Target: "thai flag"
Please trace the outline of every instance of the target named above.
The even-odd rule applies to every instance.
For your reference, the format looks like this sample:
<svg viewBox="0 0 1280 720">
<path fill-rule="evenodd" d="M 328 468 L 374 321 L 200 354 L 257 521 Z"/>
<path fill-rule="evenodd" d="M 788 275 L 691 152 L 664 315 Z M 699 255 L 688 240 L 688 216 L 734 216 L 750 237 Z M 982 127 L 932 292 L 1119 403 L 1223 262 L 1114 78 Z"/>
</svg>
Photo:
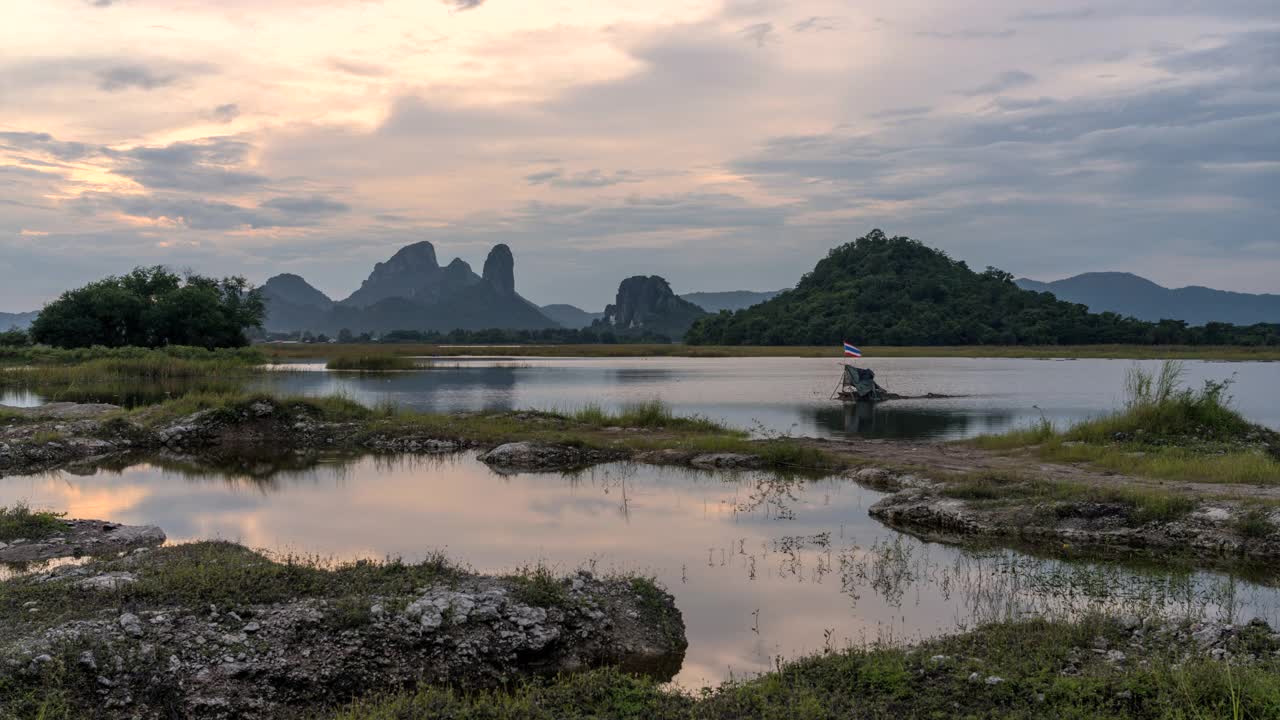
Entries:
<svg viewBox="0 0 1280 720">
<path fill-rule="evenodd" d="M 863 353 L 855 346 L 845 341 L 843 344 L 844 356 L 848 357 L 861 358 Z"/>
</svg>

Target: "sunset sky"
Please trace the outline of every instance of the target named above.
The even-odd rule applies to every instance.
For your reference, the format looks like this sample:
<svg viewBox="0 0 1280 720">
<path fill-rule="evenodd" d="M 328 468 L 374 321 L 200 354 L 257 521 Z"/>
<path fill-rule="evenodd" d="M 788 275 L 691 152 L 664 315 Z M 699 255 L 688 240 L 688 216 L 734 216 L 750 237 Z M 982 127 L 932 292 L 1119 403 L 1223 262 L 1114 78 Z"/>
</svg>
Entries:
<svg viewBox="0 0 1280 720">
<path fill-rule="evenodd" d="M 431 240 L 443 263 L 458 255 L 478 270 L 490 245 L 505 241 L 515 251 L 517 288 L 536 303 L 568 302 L 598 311 L 628 274 L 661 274 L 679 291 L 789 287 L 832 247 L 876 228 L 917 238 L 979 268 L 994 264 L 1019 276 L 1052 279 L 1090 270 L 1128 270 L 1168 285 L 1200 284 L 1255 292 L 1280 292 L 1280 8 L 1276 0 L 550 0 L 7 0 L 0 30 L 0 311 L 33 310 L 68 287 L 142 264 L 166 264 L 210 274 L 243 274 L 258 283 L 279 272 L 295 272 L 338 299 L 353 291 L 375 263 L 411 241 Z"/>
</svg>

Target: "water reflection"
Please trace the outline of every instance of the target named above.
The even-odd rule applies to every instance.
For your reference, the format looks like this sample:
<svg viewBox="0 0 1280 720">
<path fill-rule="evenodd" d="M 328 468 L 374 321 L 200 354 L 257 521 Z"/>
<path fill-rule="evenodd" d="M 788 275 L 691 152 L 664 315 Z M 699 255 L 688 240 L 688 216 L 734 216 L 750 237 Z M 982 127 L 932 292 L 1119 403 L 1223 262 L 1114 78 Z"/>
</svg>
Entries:
<svg viewBox="0 0 1280 720">
<path fill-rule="evenodd" d="M 951 440 L 1030 424 L 1044 417 L 1062 426 L 1118 408 L 1124 375 L 1134 362 L 1121 360 L 1085 360 L 1065 362 L 1019 359 L 914 358 L 868 358 L 859 362 L 876 370 L 880 382 L 901 395 L 944 394 L 958 396 L 944 399 L 895 401 L 876 407 L 844 405 L 828 398 L 842 366 L 838 359 L 788 358 L 475 358 L 436 360 L 424 371 L 381 374 L 324 372 L 324 363 L 290 364 L 297 372 L 272 373 L 249 382 L 249 388 L 292 394 L 315 395 L 341 394 L 368 404 L 390 404 L 422 411 L 440 412 L 525 409 L 569 410 L 596 403 L 612 410 L 628 403 L 660 398 L 680 414 L 703 415 L 742 428 L 774 434 Z M 1275 363 L 1224 363 L 1188 362 L 1187 382 L 1195 386 L 1207 379 L 1234 377 L 1233 393 L 1240 411 L 1254 421 L 1280 428 L 1280 383 L 1275 382 Z M 132 406 L 162 400 L 191 390 L 228 391 L 241 385 L 203 382 L 199 384 L 54 388 L 29 388 L 26 402 L 55 399 L 83 402 L 111 402 Z"/>
<path fill-rule="evenodd" d="M 437 548 L 483 571 L 505 570 L 542 561 L 564 572 L 581 566 L 653 574 L 673 591 L 688 625 L 690 645 L 678 682 L 697 685 L 770 668 L 775 658 L 879 639 L 909 639 L 970 626 L 981 621 L 1107 606 L 1145 614 L 1182 612 L 1212 616 L 1280 620 L 1277 591 L 1224 574 L 1150 569 L 1041 559 L 1009 550 L 971 551 L 926 543 L 879 526 L 865 511 L 881 495 L 841 479 L 778 476 L 764 473 L 714 474 L 684 469 L 612 464 L 566 476 L 493 473 L 470 454 L 413 458 L 301 456 L 247 459 L 232 469 L 171 457 L 73 475 L 65 472 L 0 479 L 0 505 L 22 500 L 79 516 L 161 525 L 174 541 L 223 537 L 264 548 L 341 557 L 398 555 L 414 560 Z"/>
</svg>

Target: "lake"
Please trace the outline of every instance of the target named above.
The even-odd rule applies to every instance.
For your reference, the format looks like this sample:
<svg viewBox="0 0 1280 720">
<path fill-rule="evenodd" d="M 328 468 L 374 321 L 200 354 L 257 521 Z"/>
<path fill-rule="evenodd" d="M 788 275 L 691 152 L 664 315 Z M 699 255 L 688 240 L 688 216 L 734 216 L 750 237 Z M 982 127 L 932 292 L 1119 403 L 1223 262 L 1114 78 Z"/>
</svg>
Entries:
<svg viewBox="0 0 1280 720">
<path fill-rule="evenodd" d="M 213 538 L 236 540 L 256 548 L 340 558 L 399 556 L 412 561 L 437 548 L 481 571 L 503 571 L 543 563 L 563 573 L 582 567 L 654 575 L 674 593 L 687 625 L 690 646 L 677 682 L 691 688 L 770 669 L 777 659 L 880 640 L 902 641 L 965 628 L 986 620 L 1106 606 L 1138 613 L 1173 612 L 1220 618 L 1280 620 L 1280 592 L 1230 575 L 1044 560 L 1009 550 L 976 551 L 923 542 L 883 527 L 866 513 L 881 495 L 842 478 L 798 479 L 763 473 L 732 474 L 615 463 L 574 474 L 499 474 L 464 452 L 449 456 L 405 458 L 329 458 L 311 467 L 280 470 L 269 458 L 254 465 L 253 475 L 219 472 L 158 459 L 121 470 L 64 471 L 0 479 L 0 506 L 20 501 L 81 517 L 160 525 L 174 542 Z"/>
<path fill-rule="evenodd" d="M 420 372 L 377 374 L 324 372 L 323 362 L 291 366 L 307 372 L 284 373 L 259 382 L 264 388 L 309 395 L 341 393 L 364 403 L 388 403 L 424 411 L 536 409 L 569 410 L 593 403 L 611 407 L 659 397 L 680 414 L 698 414 L 766 434 L 951 440 L 1024 426 L 1044 417 L 1064 426 L 1120 407 L 1125 374 L 1136 361 L 930 358 L 866 358 L 856 362 L 875 371 L 880 384 L 901 395 L 941 394 L 959 396 L 945 399 L 891 401 L 874 407 L 846 405 L 828 399 L 840 378 L 842 360 L 835 358 L 453 358 L 433 360 L 431 369 Z M 1280 363 L 1186 362 L 1186 383 L 1198 387 L 1206 380 L 1231 380 L 1236 406 L 1251 420 L 1280 429 Z M 1136 363 L 1155 370 L 1158 361 Z"/>
</svg>

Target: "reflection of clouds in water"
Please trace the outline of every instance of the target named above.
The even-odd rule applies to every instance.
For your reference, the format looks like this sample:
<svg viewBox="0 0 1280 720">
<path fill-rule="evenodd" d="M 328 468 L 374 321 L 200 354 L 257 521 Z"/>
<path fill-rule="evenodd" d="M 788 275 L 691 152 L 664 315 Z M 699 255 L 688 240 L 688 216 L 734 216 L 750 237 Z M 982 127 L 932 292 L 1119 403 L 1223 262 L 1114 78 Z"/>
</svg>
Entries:
<svg viewBox="0 0 1280 720">
<path fill-rule="evenodd" d="M 437 548 L 484 572 L 544 561 L 564 572 L 592 562 L 600 570 L 651 573 L 672 590 L 687 622 L 690 646 L 679 681 L 690 686 L 768 669 L 775 658 L 885 638 L 907 640 L 974 624 L 980 620 L 1087 607 L 1105 601 L 1098 591 L 1122 587 L 1127 607 L 1170 605 L 1215 612 L 1222 606 L 1275 614 L 1276 592 L 1239 583 L 1233 597 L 1221 590 L 1230 582 L 1213 574 L 1142 573 L 1110 564 L 1097 570 L 1039 560 L 1014 552 L 971 553 L 902 536 L 876 523 L 865 511 L 881 495 L 843 480 L 788 478 L 765 473 L 728 474 L 622 464 L 597 467 L 574 475 L 532 474 L 499 475 L 467 455 L 418 458 L 320 459 L 246 461 L 252 472 L 229 475 L 172 459 L 80 476 L 63 473 L 0 480 L 0 505 L 25 498 L 38 505 L 126 522 L 159 524 L 175 541 L 211 537 L 235 539 L 256 547 L 333 557 L 398 555 L 414 560 Z"/>
</svg>

